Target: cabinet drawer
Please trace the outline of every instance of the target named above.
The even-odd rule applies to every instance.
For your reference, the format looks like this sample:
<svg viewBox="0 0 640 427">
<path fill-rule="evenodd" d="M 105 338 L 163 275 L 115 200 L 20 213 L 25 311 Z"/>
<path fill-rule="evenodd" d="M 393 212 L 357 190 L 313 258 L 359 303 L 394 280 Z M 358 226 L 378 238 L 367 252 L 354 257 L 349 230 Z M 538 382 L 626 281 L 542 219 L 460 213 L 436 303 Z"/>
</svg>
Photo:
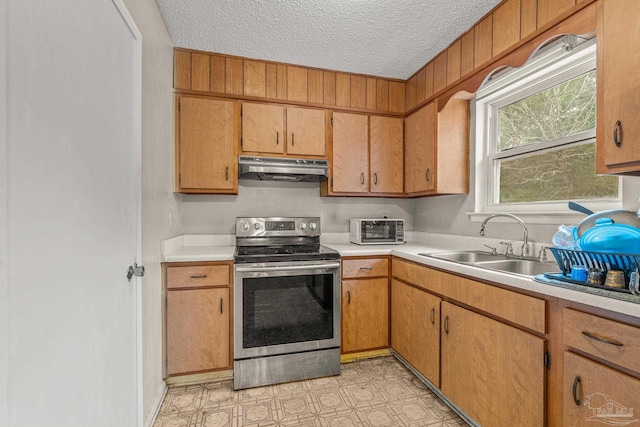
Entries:
<svg viewBox="0 0 640 427">
<path fill-rule="evenodd" d="M 571 309 L 565 308 L 563 314 L 563 344 L 640 373 L 640 328 Z"/>
<path fill-rule="evenodd" d="M 437 293 L 441 293 L 441 276 L 439 272 L 435 270 L 398 259 L 394 258 L 392 265 L 392 275 L 404 281 L 418 286 L 426 290 L 432 291 Z"/>
<path fill-rule="evenodd" d="M 167 289 L 176 289 L 198 287 L 221 286 L 230 284 L 230 267 L 227 263 L 220 265 L 210 265 L 179 267 L 167 267 Z"/>
<path fill-rule="evenodd" d="M 342 278 L 360 278 L 388 276 L 388 259 L 384 258 L 372 258 L 370 259 L 347 259 L 342 261 Z"/>
</svg>

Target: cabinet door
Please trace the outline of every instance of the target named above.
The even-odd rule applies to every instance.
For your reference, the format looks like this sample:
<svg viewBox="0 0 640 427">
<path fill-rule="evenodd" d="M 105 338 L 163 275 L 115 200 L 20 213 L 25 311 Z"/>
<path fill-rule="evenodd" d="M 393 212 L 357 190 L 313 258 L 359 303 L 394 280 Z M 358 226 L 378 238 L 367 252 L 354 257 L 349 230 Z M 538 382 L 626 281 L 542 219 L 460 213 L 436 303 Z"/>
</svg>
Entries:
<svg viewBox="0 0 640 427">
<path fill-rule="evenodd" d="M 281 154 L 284 153 L 285 140 L 284 127 L 285 108 L 281 106 L 261 104 L 244 103 L 242 107 L 242 152 L 275 153 Z"/>
<path fill-rule="evenodd" d="M 637 18 L 639 9 L 637 0 L 620 0 L 602 2 L 603 15 L 601 31 L 598 35 L 599 39 L 598 53 L 600 57 L 598 63 L 598 94 L 603 103 L 597 108 L 598 122 L 597 126 L 603 130 L 599 135 L 598 149 L 603 151 L 604 164 L 608 166 L 640 161 L 640 121 L 637 116 L 640 109 L 640 32 L 640 22 Z M 619 147 L 615 144 L 616 139 L 621 142 Z"/>
<path fill-rule="evenodd" d="M 315 109 L 287 107 L 287 154 L 296 155 L 325 156 L 325 111 Z"/>
<path fill-rule="evenodd" d="M 333 192 L 341 192 L 364 193 L 368 192 L 369 188 L 368 119 L 367 115 L 343 113 L 335 113 L 333 115 L 332 170 Z"/>
<path fill-rule="evenodd" d="M 370 116 L 370 191 L 378 193 L 403 193 L 403 120 L 398 118 Z"/>
<path fill-rule="evenodd" d="M 439 387 L 440 367 L 440 305 L 441 299 L 400 281 L 393 280 L 391 292 L 391 345 L 394 350 L 437 387 Z"/>
<path fill-rule="evenodd" d="M 166 324 L 167 352 L 167 375 L 172 375 L 226 368 L 230 367 L 230 319 L 229 288 L 211 288 L 207 289 L 177 290 L 167 292 Z"/>
<path fill-rule="evenodd" d="M 387 277 L 382 279 L 342 280 L 342 353 L 388 347 L 389 325 L 389 290 Z"/>
<path fill-rule="evenodd" d="M 178 100 L 178 169 L 178 190 L 226 190 L 230 192 L 237 191 L 237 163 L 234 150 L 236 138 L 234 134 L 234 103 L 229 101 L 181 96 Z"/>
<path fill-rule="evenodd" d="M 405 119 L 405 192 L 410 193 L 415 193 L 435 190 L 435 167 L 436 125 L 436 107 L 434 102 L 431 102 Z"/>
<path fill-rule="evenodd" d="M 442 327 L 441 380 L 441 390 L 450 400 L 481 425 L 498 427 L 525 426 L 544 426 L 544 379 L 545 375 L 543 361 L 545 343 L 543 339 L 449 303 L 443 302 L 441 308 Z"/>
<path fill-rule="evenodd" d="M 569 352 L 564 352 L 564 358 L 563 413 L 564 427 L 569 427 L 591 425 L 628 425 L 637 423 L 639 416 L 633 412 L 638 410 L 638 402 L 640 402 L 640 380 L 631 377 L 587 359 Z"/>
</svg>

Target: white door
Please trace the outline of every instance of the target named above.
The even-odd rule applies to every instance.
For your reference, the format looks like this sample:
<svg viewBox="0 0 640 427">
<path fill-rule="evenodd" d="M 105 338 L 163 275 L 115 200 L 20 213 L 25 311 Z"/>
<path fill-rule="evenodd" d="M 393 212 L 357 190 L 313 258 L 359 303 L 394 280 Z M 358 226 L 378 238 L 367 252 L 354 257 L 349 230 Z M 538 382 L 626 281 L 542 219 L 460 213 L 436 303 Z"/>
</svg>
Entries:
<svg viewBox="0 0 640 427">
<path fill-rule="evenodd" d="M 10 427 L 49 426 L 129 427 L 139 423 L 136 344 L 139 337 L 137 322 L 138 280 L 127 281 L 127 267 L 140 259 L 140 36 L 120 0 L 8 0 L 7 104 L 8 304 L 8 418 Z"/>
</svg>

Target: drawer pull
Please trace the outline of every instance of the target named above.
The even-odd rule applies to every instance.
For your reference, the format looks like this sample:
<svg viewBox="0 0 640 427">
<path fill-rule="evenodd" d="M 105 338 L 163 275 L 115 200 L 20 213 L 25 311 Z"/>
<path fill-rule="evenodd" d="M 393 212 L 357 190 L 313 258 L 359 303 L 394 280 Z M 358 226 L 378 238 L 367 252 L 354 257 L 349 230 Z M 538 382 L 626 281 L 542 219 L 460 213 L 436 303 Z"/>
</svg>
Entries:
<svg viewBox="0 0 640 427">
<path fill-rule="evenodd" d="M 576 376 L 573 383 L 572 390 L 572 395 L 574 402 L 576 406 L 580 406 L 580 401 L 577 396 L 578 386 L 581 382 L 581 380 L 580 376 Z"/>
<path fill-rule="evenodd" d="M 599 336 L 586 331 L 582 331 L 582 334 L 587 337 L 594 340 L 604 343 L 620 347 L 624 346 L 624 344 L 616 340 L 614 340 L 602 337 Z"/>
<path fill-rule="evenodd" d="M 433 325 L 435 322 L 435 308 L 432 308 L 430 312 L 430 320 Z"/>
<path fill-rule="evenodd" d="M 444 330 L 447 335 L 449 334 L 449 318 L 447 315 L 444 320 L 444 324 L 443 326 Z"/>
<path fill-rule="evenodd" d="M 205 278 L 208 276 L 206 275 L 193 275 L 189 277 L 192 279 L 200 279 Z"/>
<path fill-rule="evenodd" d="M 360 271 L 361 270 L 371 271 L 372 269 L 372 267 L 360 267 Z"/>
</svg>

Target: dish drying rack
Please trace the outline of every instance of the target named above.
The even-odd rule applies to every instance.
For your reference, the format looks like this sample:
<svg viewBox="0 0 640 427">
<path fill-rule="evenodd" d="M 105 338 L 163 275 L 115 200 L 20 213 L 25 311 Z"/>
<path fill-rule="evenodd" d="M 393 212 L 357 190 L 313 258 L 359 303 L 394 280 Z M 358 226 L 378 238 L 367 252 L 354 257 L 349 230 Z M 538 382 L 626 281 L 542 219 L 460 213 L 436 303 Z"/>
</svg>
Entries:
<svg viewBox="0 0 640 427">
<path fill-rule="evenodd" d="M 565 249 L 554 247 L 549 247 L 562 273 L 546 273 L 545 277 L 570 283 L 596 288 L 636 295 L 640 295 L 640 290 L 637 283 L 635 285 L 631 282 L 632 272 L 639 272 L 640 262 L 640 254 L 631 254 L 609 253 Z M 624 272 L 626 283 L 629 283 L 629 288 L 616 288 L 605 286 L 601 286 L 571 279 L 571 268 L 574 266 L 583 266 L 587 268 L 598 268 L 603 270 L 605 274 L 610 270 L 618 270 Z"/>
</svg>

